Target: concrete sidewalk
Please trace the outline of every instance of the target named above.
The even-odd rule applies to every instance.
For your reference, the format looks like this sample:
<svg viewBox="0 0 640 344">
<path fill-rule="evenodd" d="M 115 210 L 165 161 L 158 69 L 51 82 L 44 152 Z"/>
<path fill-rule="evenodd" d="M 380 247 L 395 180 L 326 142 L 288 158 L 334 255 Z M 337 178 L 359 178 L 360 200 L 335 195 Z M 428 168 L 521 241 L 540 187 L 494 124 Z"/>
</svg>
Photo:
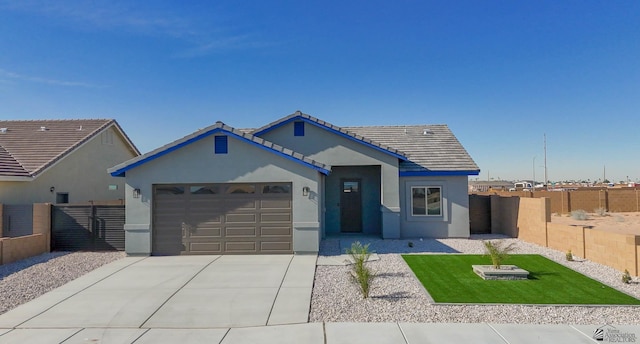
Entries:
<svg viewBox="0 0 640 344">
<path fill-rule="evenodd" d="M 178 343 L 182 344 L 211 343 L 231 344 L 266 343 L 354 344 L 387 343 L 407 344 L 420 343 L 450 343 L 454 344 L 473 343 L 504 343 L 515 344 L 538 343 L 606 343 L 614 338 L 607 335 L 627 338 L 627 342 L 640 341 L 640 328 L 636 326 L 605 326 L 605 341 L 598 342 L 592 338 L 593 332 L 599 326 L 581 325 L 527 325 L 505 324 L 456 324 L 434 323 L 427 324 L 407 323 L 308 323 L 304 324 L 216 329 L 192 329 L 158 328 L 147 329 L 117 328 L 84 328 L 28 329 L 0 330 L 8 332 L 0 336 L 0 343 L 62 343 L 66 344 L 87 343 L 118 344 L 161 344 Z"/>
</svg>

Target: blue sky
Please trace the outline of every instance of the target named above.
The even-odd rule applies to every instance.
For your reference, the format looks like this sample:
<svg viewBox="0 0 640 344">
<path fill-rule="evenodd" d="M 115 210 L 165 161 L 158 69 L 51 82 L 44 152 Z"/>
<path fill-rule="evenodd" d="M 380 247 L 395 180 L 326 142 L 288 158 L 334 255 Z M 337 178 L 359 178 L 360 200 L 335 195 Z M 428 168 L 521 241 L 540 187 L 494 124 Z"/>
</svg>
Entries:
<svg viewBox="0 0 640 344">
<path fill-rule="evenodd" d="M 602 178 L 605 165 L 607 180 L 640 180 L 640 1 L 206 1 L 0 1 L 0 119 L 115 118 L 142 151 L 148 151 L 220 120 L 234 127 L 257 127 L 299 110 L 338 125 L 448 124 L 483 171 L 478 178 L 527 179 L 543 180 L 543 134 L 547 136 L 547 165 L 550 180 Z"/>
</svg>

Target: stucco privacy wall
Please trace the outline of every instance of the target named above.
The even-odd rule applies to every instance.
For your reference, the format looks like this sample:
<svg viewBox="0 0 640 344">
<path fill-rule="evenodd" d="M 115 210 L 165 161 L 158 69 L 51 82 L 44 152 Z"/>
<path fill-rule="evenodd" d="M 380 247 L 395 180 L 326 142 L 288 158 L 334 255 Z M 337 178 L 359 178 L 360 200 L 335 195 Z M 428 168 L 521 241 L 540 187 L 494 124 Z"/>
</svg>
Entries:
<svg viewBox="0 0 640 344">
<path fill-rule="evenodd" d="M 319 162 L 332 166 L 380 166 L 381 192 L 381 207 L 382 237 L 387 238 L 400 238 L 400 226 L 399 217 L 400 207 L 398 158 L 339 135 L 310 123 L 306 122 L 304 136 L 294 136 L 294 122 L 290 122 L 260 135 L 264 139 L 289 148 Z M 332 204 L 327 204 L 325 209 L 328 227 L 329 220 L 339 215 L 339 207 Z M 464 194 L 468 193 L 465 188 Z"/>
<path fill-rule="evenodd" d="M 69 193 L 69 203 L 81 203 L 98 200 L 124 199 L 125 179 L 113 177 L 106 170 L 114 165 L 130 159 L 136 156 L 130 149 L 118 131 L 111 127 L 90 140 L 73 152 L 69 154 L 33 180 L 28 182 L 6 182 L 0 181 L 0 203 L 11 204 L 56 203 L 56 193 L 61 192 Z M 116 185 L 117 190 L 109 190 L 109 185 Z M 112 140 L 105 139 L 106 135 L 112 136 Z M 51 187 L 55 188 L 54 192 L 49 191 Z"/>
<path fill-rule="evenodd" d="M 401 231 L 402 237 L 407 238 L 417 237 L 434 238 L 454 237 L 467 238 L 470 234 L 468 206 L 469 208 L 469 197 L 466 191 L 468 187 L 467 182 L 468 176 L 435 176 L 431 177 L 400 177 L 400 192 L 402 213 L 400 214 L 401 222 Z M 411 211 L 411 186 L 440 186 L 442 191 L 442 216 L 412 216 Z"/>
<path fill-rule="evenodd" d="M 271 182 L 292 182 L 293 210 L 293 243 L 295 252 L 317 252 L 319 248 L 321 221 L 320 217 L 322 202 L 320 188 L 321 174 L 315 170 L 236 138 L 228 135 L 228 154 L 214 154 L 214 136 L 211 135 L 182 147 L 168 154 L 149 161 L 126 172 L 126 222 L 125 226 L 126 238 L 126 253 L 134 255 L 150 255 L 152 247 L 152 193 L 154 184 L 189 183 Z M 133 191 L 136 187 L 141 190 L 141 198 L 132 198 Z M 308 196 L 301 195 L 304 186 L 311 188 Z"/>
</svg>

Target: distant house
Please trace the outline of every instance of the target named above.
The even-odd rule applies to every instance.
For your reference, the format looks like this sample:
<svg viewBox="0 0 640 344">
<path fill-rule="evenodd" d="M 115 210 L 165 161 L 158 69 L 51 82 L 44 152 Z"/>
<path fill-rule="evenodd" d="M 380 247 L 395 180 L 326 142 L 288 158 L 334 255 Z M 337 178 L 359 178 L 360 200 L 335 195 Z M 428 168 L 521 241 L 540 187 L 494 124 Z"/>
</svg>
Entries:
<svg viewBox="0 0 640 344">
<path fill-rule="evenodd" d="M 469 180 L 469 193 L 479 192 L 500 191 L 507 191 L 514 186 L 514 182 L 499 180 L 484 181 L 474 180 Z"/>
<path fill-rule="evenodd" d="M 124 182 L 119 178 L 115 178 L 108 174 L 106 169 L 116 164 L 138 156 L 139 152 L 115 120 L 101 119 L 87 120 L 56 120 L 0 121 L 0 203 L 7 205 L 41 203 L 79 203 L 93 201 L 124 199 Z"/>
<path fill-rule="evenodd" d="M 126 250 L 128 254 L 150 255 L 318 252 L 321 237 L 358 234 L 387 238 L 435 237 L 466 237 L 470 235 L 468 205 L 468 175 L 478 175 L 479 168 L 446 125 L 413 125 L 354 127 L 339 127 L 303 113 L 298 112 L 251 131 L 236 129 L 220 122 L 111 168 L 112 176 L 126 177 Z"/>
</svg>

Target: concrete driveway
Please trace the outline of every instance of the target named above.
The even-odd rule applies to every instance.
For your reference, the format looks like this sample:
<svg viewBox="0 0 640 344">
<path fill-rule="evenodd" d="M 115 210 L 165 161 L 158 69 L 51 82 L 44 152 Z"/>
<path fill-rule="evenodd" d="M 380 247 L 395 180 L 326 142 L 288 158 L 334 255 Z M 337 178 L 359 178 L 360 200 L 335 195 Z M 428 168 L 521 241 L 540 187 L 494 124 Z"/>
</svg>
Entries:
<svg viewBox="0 0 640 344">
<path fill-rule="evenodd" d="M 11 311 L 0 316 L 0 334 L 12 329 L 128 328 L 142 330 L 152 328 L 189 329 L 201 328 L 208 329 L 306 323 L 308 318 L 316 259 L 316 255 L 278 255 L 240 256 L 227 255 L 223 256 L 135 257 L 128 257 L 102 267 Z M 0 343 L 10 335 L 6 333 L 0 337 Z"/>
</svg>

